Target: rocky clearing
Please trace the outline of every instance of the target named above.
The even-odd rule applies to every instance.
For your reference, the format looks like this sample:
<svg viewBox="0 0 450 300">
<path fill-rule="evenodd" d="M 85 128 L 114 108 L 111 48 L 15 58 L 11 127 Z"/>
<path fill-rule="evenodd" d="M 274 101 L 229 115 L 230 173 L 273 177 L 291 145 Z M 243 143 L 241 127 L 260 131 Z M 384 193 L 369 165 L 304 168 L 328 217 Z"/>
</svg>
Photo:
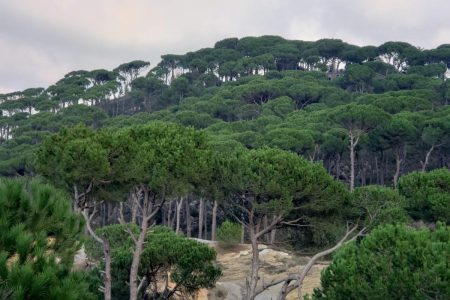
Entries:
<svg viewBox="0 0 450 300">
<path fill-rule="evenodd" d="M 238 246 L 232 249 L 223 249 L 219 247 L 214 243 L 209 243 L 210 246 L 215 248 L 218 254 L 217 257 L 218 264 L 222 267 L 223 275 L 217 284 L 215 289 L 207 291 L 205 290 L 200 292 L 197 299 L 207 300 L 238 300 L 242 299 L 241 290 L 245 288 L 246 278 L 250 270 L 252 253 L 250 245 L 244 244 Z M 307 262 L 309 258 L 297 256 L 288 252 L 280 251 L 270 248 L 261 244 L 259 249 L 260 253 L 261 267 L 260 272 L 261 282 L 269 283 L 273 280 L 281 279 L 289 274 L 298 273 Z M 322 263 L 314 266 L 304 281 L 302 291 L 303 295 L 312 293 L 313 289 L 320 286 L 320 271 L 327 266 L 327 263 Z M 276 299 L 280 286 L 275 286 L 261 294 L 256 298 L 259 300 L 267 300 Z M 292 292 L 287 299 L 299 299 L 298 293 Z"/>
</svg>

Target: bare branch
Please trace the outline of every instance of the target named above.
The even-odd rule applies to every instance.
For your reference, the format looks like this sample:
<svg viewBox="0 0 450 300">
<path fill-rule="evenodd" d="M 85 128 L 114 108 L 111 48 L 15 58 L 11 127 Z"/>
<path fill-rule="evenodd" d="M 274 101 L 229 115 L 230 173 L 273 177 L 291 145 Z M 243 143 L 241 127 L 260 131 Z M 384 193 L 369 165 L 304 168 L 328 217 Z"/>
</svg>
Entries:
<svg viewBox="0 0 450 300">
<path fill-rule="evenodd" d="M 366 227 L 362 228 L 358 233 L 351 238 L 350 237 L 352 234 L 358 228 L 358 224 L 350 228 L 347 223 L 347 229 L 346 233 L 342 239 L 334 246 L 330 248 L 316 254 L 310 259 L 303 269 L 301 273 L 295 276 L 296 283 L 292 285 L 286 285 L 285 288 L 280 291 L 280 295 L 279 299 L 284 299 L 289 293 L 298 288 L 301 289 L 301 286 L 306 276 L 318 259 L 323 257 L 332 253 L 344 245 L 355 240 L 355 239 L 366 231 Z"/>
<path fill-rule="evenodd" d="M 256 238 L 258 238 L 269 232 L 276 227 L 277 224 L 279 224 L 283 217 L 282 215 L 277 215 L 273 220 L 268 226 L 256 234 Z"/>
<path fill-rule="evenodd" d="M 142 289 L 146 281 L 146 276 L 144 276 L 141 280 L 140 278 L 140 282 L 137 289 L 138 292 Z"/>
</svg>

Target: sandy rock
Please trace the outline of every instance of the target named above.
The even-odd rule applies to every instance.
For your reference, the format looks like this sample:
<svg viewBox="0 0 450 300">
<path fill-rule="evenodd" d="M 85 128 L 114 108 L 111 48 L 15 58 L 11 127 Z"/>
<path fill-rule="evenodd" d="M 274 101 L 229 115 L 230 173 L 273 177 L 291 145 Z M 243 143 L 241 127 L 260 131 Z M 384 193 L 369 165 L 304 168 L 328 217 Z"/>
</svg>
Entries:
<svg viewBox="0 0 450 300">
<path fill-rule="evenodd" d="M 88 265 L 88 260 L 87 255 L 86 255 L 84 246 L 82 246 L 82 248 L 75 253 L 74 260 L 74 267 L 72 267 L 76 270 L 81 270 L 85 269 Z"/>
</svg>

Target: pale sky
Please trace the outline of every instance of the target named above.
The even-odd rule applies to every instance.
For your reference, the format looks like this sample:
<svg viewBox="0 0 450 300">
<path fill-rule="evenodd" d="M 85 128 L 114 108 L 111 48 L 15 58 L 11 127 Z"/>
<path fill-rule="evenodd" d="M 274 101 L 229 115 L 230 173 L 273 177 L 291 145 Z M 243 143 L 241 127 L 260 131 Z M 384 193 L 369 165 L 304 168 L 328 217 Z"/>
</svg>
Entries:
<svg viewBox="0 0 450 300">
<path fill-rule="evenodd" d="M 441 44 L 450 43 L 450 0 L 207 0 L 0 0 L 0 94 L 32 87 L 46 87 L 73 70 L 102 68 L 111 69 L 122 63 L 136 59 L 149 60 L 154 67 L 158 62 L 160 55 L 170 53 L 180 54 L 206 47 L 212 47 L 216 41 L 229 37 L 279 35 L 289 39 L 312 40 L 323 38 L 340 38 L 347 42 L 360 45 L 378 45 L 389 40 L 404 41 L 425 48 L 433 48 Z"/>
</svg>

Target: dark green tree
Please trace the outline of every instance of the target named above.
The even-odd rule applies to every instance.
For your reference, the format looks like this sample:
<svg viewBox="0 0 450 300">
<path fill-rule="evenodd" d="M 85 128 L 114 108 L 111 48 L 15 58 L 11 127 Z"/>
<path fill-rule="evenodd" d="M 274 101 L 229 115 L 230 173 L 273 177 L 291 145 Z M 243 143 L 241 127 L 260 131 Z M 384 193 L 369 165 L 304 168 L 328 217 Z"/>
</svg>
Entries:
<svg viewBox="0 0 450 300">
<path fill-rule="evenodd" d="M 450 274 L 447 267 L 450 258 L 448 249 L 450 245 L 450 234 L 449 227 L 441 225 L 433 232 L 427 229 L 417 230 L 403 226 L 388 225 L 375 230 L 358 243 L 352 243 L 347 245 L 334 255 L 332 264 L 323 271 L 321 278 L 321 288 L 314 291 L 313 299 L 443 299 L 448 299 L 450 295 L 450 289 L 448 283 L 450 279 Z"/>
<path fill-rule="evenodd" d="M 215 251 L 206 245 L 178 235 L 170 229 L 159 226 L 149 231 L 146 238 L 139 269 L 139 277 L 143 278 L 143 287 L 141 291 L 141 297 L 151 299 L 171 299 L 176 296 L 185 298 L 192 297 L 200 288 L 213 288 L 217 280 L 221 275 L 221 270 L 213 264 L 216 256 Z M 132 254 L 130 250 L 133 246 L 133 241 L 126 231 L 130 230 L 137 233 L 139 229 L 134 225 L 126 228 L 126 225 L 110 225 L 96 230 L 97 235 L 106 237 L 111 243 L 112 265 L 112 283 L 113 299 L 120 300 L 129 299 L 129 287 L 125 284 L 129 278 L 129 272 L 132 262 Z M 101 254 L 97 249 L 94 241 L 88 241 L 87 246 L 88 252 L 94 259 L 101 260 Z"/>
<path fill-rule="evenodd" d="M 407 203 L 407 209 L 412 218 L 416 220 L 422 220 L 426 222 L 431 222 L 442 221 L 448 224 L 450 223 L 450 171 L 445 169 L 438 169 L 427 173 L 421 172 L 413 172 L 401 177 L 398 183 L 399 193 L 406 197 Z"/>
<path fill-rule="evenodd" d="M 2 179 L 0 183 L 0 298 L 5 299 L 93 299 L 93 295 L 88 292 L 88 284 L 83 273 L 71 272 L 75 252 L 82 246 L 80 241 L 83 225 L 82 220 L 71 211 L 70 202 L 62 191 L 57 190 L 36 180 L 23 180 L 19 179 L 9 180 Z"/>
</svg>

